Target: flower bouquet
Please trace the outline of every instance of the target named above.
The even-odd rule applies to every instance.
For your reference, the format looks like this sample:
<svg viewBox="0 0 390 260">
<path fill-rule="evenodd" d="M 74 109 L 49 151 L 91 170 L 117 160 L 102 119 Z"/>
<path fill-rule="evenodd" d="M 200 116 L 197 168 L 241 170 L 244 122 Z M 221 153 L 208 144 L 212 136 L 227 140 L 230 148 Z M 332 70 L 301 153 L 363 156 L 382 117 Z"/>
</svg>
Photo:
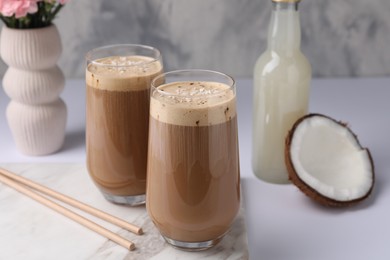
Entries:
<svg viewBox="0 0 390 260">
<path fill-rule="evenodd" d="M 52 24 L 52 21 L 60 10 L 66 4 L 68 0 L 0 0 L 0 18 L 4 23 L 7 27 L 12 28 L 20 29 L 33 28 L 37 28 L 46 27 Z"/>
</svg>

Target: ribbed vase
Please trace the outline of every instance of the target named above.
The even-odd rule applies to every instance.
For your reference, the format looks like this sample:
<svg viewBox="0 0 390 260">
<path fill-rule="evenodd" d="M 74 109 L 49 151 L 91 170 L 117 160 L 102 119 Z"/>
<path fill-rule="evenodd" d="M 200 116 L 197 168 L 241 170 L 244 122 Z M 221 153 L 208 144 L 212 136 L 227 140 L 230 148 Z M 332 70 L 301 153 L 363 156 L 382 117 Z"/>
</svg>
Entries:
<svg viewBox="0 0 390 260">
<path fill-rule="evenodd" d="M 57 65 L 62 49 L 60 36 L 56 27 L 52 25 L 48 27 L 36 29 L 11 29 L 3 26 L 0 39 L 0 53 L 3 60 L 9 67 L 4 76 L 3 81 L 3 86 L 6 93 L 11 99 L 6 112 L 8 123 L 17 147 L 22 153 L 29 155 L 44 155 L 52 153 L 56 151 L 62 147 L 64 141 L 67 113 L 66 105 L 59 96 L 64 87 L 65 80 L 62 72 Z"/>
</svg>

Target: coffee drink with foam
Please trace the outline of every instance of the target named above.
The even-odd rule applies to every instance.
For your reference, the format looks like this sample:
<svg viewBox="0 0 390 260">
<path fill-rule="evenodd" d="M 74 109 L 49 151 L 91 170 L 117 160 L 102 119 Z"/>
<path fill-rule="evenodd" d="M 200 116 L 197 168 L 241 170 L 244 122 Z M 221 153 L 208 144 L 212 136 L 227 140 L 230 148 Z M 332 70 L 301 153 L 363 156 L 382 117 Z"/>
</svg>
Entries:
<svg viewBox="0 0 390 260">
<path fill-rule="evenodd" d="M 149 215 L 167 242 L 182 249 L 195 250 L 205 249 L 216 244 L 229 229 L 239 209 L 240 199 L 240 187 L 235 86 L 232 79 L 224 74 L 208 71 L 189 70 L 167 73 L 160 77 L 166 80 L 158 82 L 159 77 L 154 81 L 155 89 L 152 85 L 150 112 L 147 194 L 147 207 Z M 170 82 L 170 77 L 183 80 Z"/>
<path fill-rule="evenodd" d="M 116 46 L 105 47 L 93 51 L 89 54 L 91 57 L 86 70 L 87 99 L 86 132 L 87 166 L 91 178 L 109 201 L 116 203 L 134 205 L 144 203 L 145 199 L 148 132 L 150 85 L 153 78 L 162 73 L 162 64 L 158 51 L 150 47 L 133 45 L 120 45 Z M 147 50 L 151 51 L 148 57 Z M 139 56 L 136 51 L 141 52 Z M 137 49 L 143 50 L 143 53 Z"/>
</svg>

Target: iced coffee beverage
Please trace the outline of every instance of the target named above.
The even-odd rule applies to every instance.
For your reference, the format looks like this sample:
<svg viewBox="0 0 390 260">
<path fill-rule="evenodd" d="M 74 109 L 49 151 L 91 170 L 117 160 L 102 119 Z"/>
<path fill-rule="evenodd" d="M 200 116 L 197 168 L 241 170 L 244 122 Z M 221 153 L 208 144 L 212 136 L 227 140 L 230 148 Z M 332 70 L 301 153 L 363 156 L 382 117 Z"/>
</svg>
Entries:
<svg viewBox="0 0 390 260">
<path fill-rule="evenodd" d="M 91 178 L 108 200 L 115 203 L 133 205 L 145 203 L 147 152 L 149 115 L 150 85 L 153 78 L 162 73 L 163 68 L 159 51 L 148 46 L 128 45 L 115 45 L 92 50 L 87 56 L 88 62 L 86 70 L 86 87 L 87 91 L 86 110 L 86 133 L 87 167 Z"/>
<path fill-rule="evenodd" d="M 197 250 L 206 249 L 218 243 L 230 227 L 239 209 L 240 199 L 239 157 L 238 152 L 236 104 L 234 81 L 226 75 L 215 72 L 207 71 L 190 70 L 167 73 L 163 75 L 165 81 L 157 79 L 152 83 L 150 111 L 148 165 L 147 196 L 147 206 L 148 212 L 155 225 L 167 242 L 176 247 L 189 250 Z"/>
</svg>

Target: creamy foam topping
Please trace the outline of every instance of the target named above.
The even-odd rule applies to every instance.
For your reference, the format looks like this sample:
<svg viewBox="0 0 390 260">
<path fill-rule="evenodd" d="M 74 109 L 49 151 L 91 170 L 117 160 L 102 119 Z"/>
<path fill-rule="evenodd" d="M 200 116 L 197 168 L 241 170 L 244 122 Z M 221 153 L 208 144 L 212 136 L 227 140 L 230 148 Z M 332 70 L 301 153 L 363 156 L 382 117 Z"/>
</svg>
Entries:
<svg viewBox="0 0 390 260">
<path fill-rule="evenodd" d="M 154 58 L 143 56 L 112 56 L 96 60 L 89 64 L 86 70 L 86 82 L 89 86 L 100 89 L 122 91 L 136 90 L 149 89 L 151 81 L 154 77 L 162 73 L 162 64 L 157 60 L 152 59 Z"/>
<path fill-rule="evenodd" d="M 194 82 L 187 81 L 183 82 L 177 82 L 160 85 L 152 94 L 151 101 L 150 113 L 152 117 L 162 122 L 172 124 L 188 126 L 207 126 L 222 123 L 231 120 L 236 114 L 236 108 L 235 95 L 232 89 L 226 84 L 215 82 Z"/>
</svg>

